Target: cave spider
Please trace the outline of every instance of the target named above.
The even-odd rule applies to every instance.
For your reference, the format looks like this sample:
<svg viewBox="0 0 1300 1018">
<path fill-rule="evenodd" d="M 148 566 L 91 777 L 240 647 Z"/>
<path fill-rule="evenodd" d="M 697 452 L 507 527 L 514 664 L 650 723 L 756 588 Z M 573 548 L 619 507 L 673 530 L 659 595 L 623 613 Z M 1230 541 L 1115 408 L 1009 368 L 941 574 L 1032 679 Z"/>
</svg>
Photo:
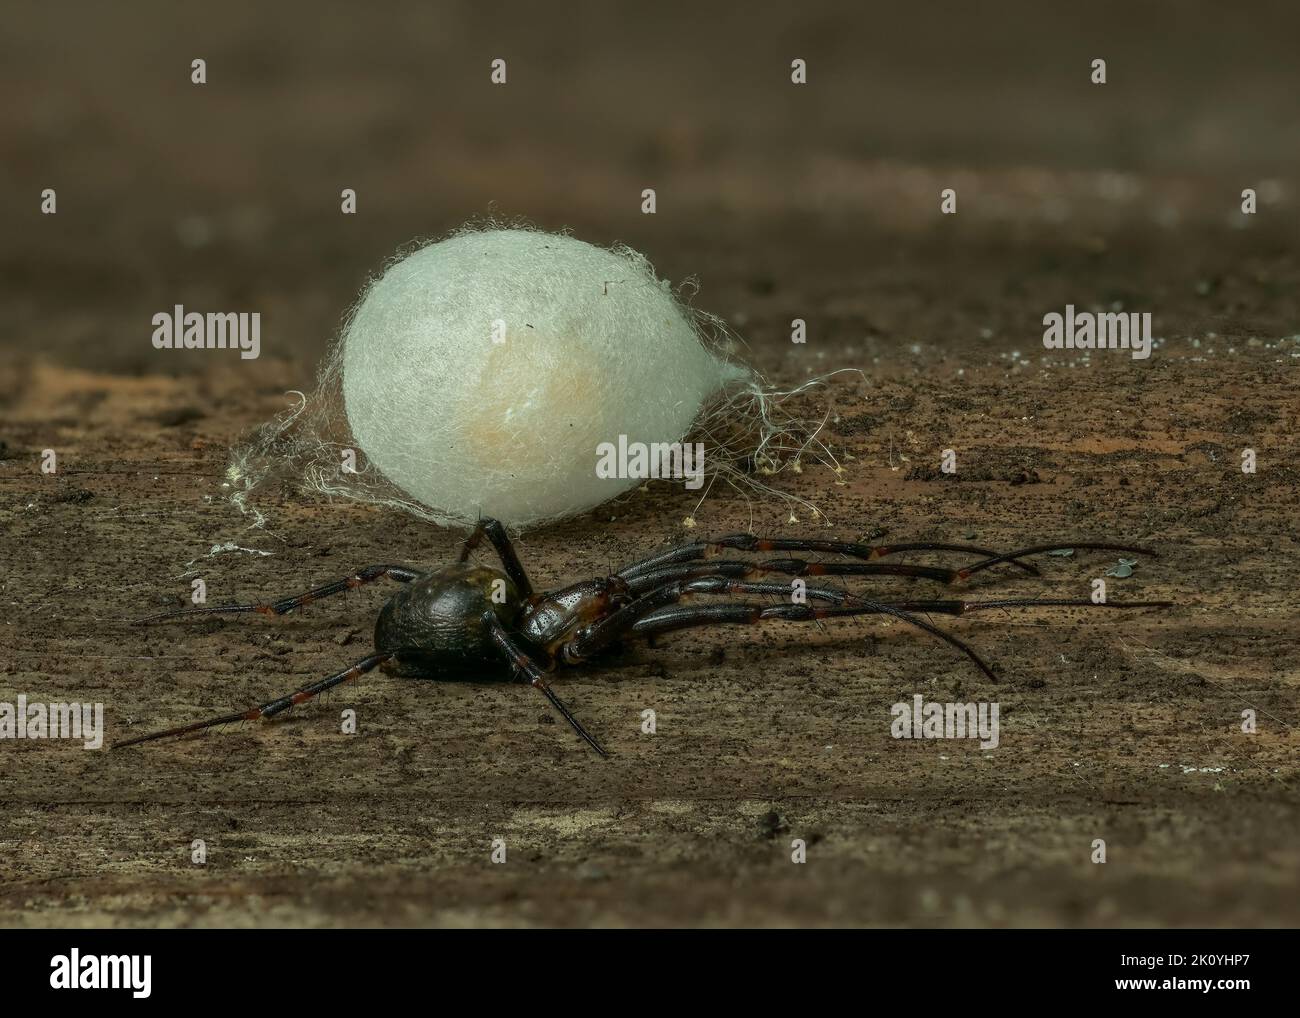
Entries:
<svg viewBox="0 0 1300 1018">
<path fill-rule="evenodd" d="M 830 540 L 762 538 L 746 533 L 682 544 L 640 560 L 616 572 L 548 592 L 536 592 L 501 523 L 484 518 L 465 541 L 456 562 L 430 572 L 399 565 L 371 565 L 344 579 L 272 603 L 223 605 L 166 612 L 138 620 L 138 624 L 216 614 L 257 613 L 279 617 L 319 599 L 388 577 L 404 585 L 381 609 L 374 633 L 374 652 L 341 671 L 247 710 L 127 739 L 115 748 L 191 733 L 219 725 L 272 717 L 382 666 L 386 672 L 414 678 L 515 680 L 537 688 L 591 747 L 603 757 L 609 754 L 553 691 L 548 677 L 558 666 L 579 667 L 622 640 L 693 627 L 781 620 L 803 622 L 846 616 L 888 615 L 960 649 L 991 680 L 998 681 L 992 669 L 969 645 L 922 617 L 927 614 L 958 615 L 999 608 L 1074 607 L 1125 609 L 1168 607 L 1172 602 L 1148 601 L 1097 604 L 1087 599 L 1019 598 L 992 600 L 934 600 L 874 601 L 835 587 L 805 585 L 806 603 L 795 603 L 790 583 L 755 579 L 764 576 L 804 577 L 886 575 L 953 584 L 1002 563 L 1036 576 L 1039 570 L 1022 559 L 1041 553 L 1072 548 L 1154 555 L 1151 551 L 1118 544 L 1090 542 L 1034 546 L 1003 554 L 972 545 L 931 542 L 877 545 Z M 919 550 L 981 556 L 962 568 L 877 561 L 895 555 Z M 807 552 L 844 556 L 835 561 L 780 558 L 761 561 L 715 557 L 727 551 L 748 553 Z M 681 603 L 692 595 L 776 595 L 786 603 L 739 601 Z M 486 537 L 496 551 L 502 569 L 471 564 L 467 559 Z"/>
</svg>

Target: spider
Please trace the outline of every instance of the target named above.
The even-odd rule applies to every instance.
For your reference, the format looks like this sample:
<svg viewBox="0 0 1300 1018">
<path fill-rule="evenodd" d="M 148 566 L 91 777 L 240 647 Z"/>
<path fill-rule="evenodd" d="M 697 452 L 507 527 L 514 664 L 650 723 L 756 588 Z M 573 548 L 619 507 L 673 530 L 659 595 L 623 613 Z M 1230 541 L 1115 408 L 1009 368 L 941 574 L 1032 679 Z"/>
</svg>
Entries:
<svg viewBox="0 0 1300 1018">
<path fill-rule="evenodd" d="M 250 709 L 117 742 L 116 748 L 187 734 L 233 722 L 273 717 L 379 667 L 395 675 L 427 679 L 491 679 L 524 682 L 539 690 L 591 748 L 605 758 L 607 752 L 552 689 L 547 676 L 559 666 L 580 667 L 625 638 L 648 637 L 678 629 L 725 624 L 751 624 L 774 620 L 805 622 L 848 616 L 883 615 L 894 617 L 957 648 L 995 683 L 995 671 L 968 645 L 921 616 L 931 614 L 956 616 L 989 609 L 1032 607 L 1168 608 L 1173 602 L 1149 601 L 1098 604 L 1084 599 L 1019 598 L 995 600 L 870 600 L 837 587 L 803 584 L 804 599 L 795 596 L 799 583 L 758 580 L 762 576 L 808 577 L 886 575 L 954 584 L 1001 563 L 1039 576 L 1027 556 L 1068 549 L 1100 549 L 1154 556 L 1148 549 L 1094 542 L 1034 546 L 1003 554 L 972 545 L 929 542 L 877 546 L 832 540 L 763 538 L 747 533 L 686 543 L 647 557 L 610 574 L 549 592 L 536 592 L 501 522 L 483 518 L 463 544 L 457 562 L 429 572 L 398 565 L 371 565 L 348 577 L 271 603 L 222 605 L 166 612 L 138 620 L 137 624 L 215 614 L 257 613 L 278 617 L 322 598 L 386 578 L 405 584 L 384 605 L 375 624 L 374 652 L 341 671 Z M 981 556 L 962 568 L 876 561 L 889 556 L 918 550 Z M 852 562 L 780 558 L 763 561 L 716 557 L 723 552 L 809 552 L 840 555 Z M 785 603 L 741 601 L 681 603 L 693 595 L 780 595 Z M 502 569 L 471 564 L 467 559 L 486 537 L 496 551 Z"/>
</svg>

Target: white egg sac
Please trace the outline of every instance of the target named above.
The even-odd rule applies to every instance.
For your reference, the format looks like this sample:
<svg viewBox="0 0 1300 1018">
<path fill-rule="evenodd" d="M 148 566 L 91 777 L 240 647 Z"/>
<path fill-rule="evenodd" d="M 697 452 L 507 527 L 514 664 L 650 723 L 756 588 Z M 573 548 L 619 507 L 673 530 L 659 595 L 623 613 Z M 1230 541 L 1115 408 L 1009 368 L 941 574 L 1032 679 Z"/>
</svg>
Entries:
<svg viewBox="0 0 1300 1018">
<path fill-rule="evenodd" d="M 602 477 L 597 474 L 598 447 L 605 443 L 671 443 L 683 440 L 705 403 L 727 383 L 750 374 L 707 351 L 689 316 L 643 258 L 629 251 L 601 249 L 566 236 L 514 229 L 465 232 L 421 249 L 389 267 L 368 289 L 345 327 L 342 339 L 342 386 L 347 419 L 355 443 L 391 483 L 448 520 L 467 522 L 486 514 L 518 526 L 563 517 L 589 509 L 641 483 L 640 476 Z"/>
</svg>

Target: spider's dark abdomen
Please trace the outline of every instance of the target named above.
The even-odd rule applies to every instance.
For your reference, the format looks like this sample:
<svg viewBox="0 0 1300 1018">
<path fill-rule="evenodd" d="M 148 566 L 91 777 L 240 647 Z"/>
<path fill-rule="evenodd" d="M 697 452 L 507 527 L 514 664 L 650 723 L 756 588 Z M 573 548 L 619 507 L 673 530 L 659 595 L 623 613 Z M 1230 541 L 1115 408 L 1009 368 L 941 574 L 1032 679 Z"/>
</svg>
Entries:
<svg viewBox="0 0 1300 1018">
<path fill-rule="evenodd" d="M 518 591 L 505 574 L 491 568 L 457 563 L 416 579 L 396 593 L 384 606 L 376 623 L 375 644 L 377 651 L 395 653 L 393 670 L 402 675 L 438 679 L 478 679 L 509 678 L 509 671 L 499 651 L 488 641 L 481 618 L 491 608 L 506 627 L 513 628 L 520 611 Z"/>
</svg>

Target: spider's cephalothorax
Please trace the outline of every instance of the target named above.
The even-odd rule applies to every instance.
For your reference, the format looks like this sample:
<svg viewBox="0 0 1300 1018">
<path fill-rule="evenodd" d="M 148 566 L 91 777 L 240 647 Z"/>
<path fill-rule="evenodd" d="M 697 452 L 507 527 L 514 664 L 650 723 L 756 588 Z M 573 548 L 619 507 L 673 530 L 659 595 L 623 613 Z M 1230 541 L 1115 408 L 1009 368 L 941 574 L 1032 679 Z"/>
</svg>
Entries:
<svg viewBox="0 0 1300 1018">
<path fill-rule="evenodd" d="M 770 620 L 806 622 L 835 617 L 878 615 L 893 616 L 960 649 L 994 682 L 996 674 L 968 645 L 922 617 L 930 614 L 959 615 L 996 608 L 1049 607 L 1122 608 L 1167 607 L 1171 602 L 1155 601 L 1098 604 L 1086 599 L 1017 598 L 994 600 L 927 599 L 884 602 L 869 599 L 839 587 L 791 583 L 790 577 L 889 575 L 954 584 L 1003 563 L 1037 576 L 1039 570 L 1022 560 L 1035 554 L 1064 549 L 1106 549 L 1151 555 L 1148 550 L 1110 543 L 1080 542 L 1035 546 L 1004 554 L 971 545 L 930 542 L 882 545 L 815 539 L 767 539 L 745 534 L 687 543 L 633 563 L 615 573 L 550 592 L 536 593 L 501 523 L 483 519 L 462 547 L 459 561 L 429 573 L 397 565 L 372 565 L 346 578 L 273 603 L 216 606 L 163 613 L 139 621 L 147 623 L 185 616 L 252 612 L 281 616 L 313 601 L 386 577 L 405 584 L 384 606 L 376 623 L 374 652 L 348 668 L 258 707 L 125 740 L 119 747 L 189 733 L 230 722 L 272 717 L 378 667 L 399 675 L 440 680 L 490 679 L 523 681 L 539 689 L 601 756 L 606 752 L 551 689 L 547 674 L 562 666 L 579 666 L 621 640 L 698 626 L 759 623 Z M 980 557 L 962 568 L 876 561 L 885 557 L 916 551 L 954 552 Z M 717 557 L 726 552 L 812 552 L 840 556 L 833 560 L 778 558 L 761 561 Z M 468 563 L 468 558 L 486 536 L 501 559 L 501 570 Z M 769 598 L 765 601 L 725 599 L 736 595 Z M 774 575 L 786 578 L 776 583 L 760 578 Z"/>
</svg>

